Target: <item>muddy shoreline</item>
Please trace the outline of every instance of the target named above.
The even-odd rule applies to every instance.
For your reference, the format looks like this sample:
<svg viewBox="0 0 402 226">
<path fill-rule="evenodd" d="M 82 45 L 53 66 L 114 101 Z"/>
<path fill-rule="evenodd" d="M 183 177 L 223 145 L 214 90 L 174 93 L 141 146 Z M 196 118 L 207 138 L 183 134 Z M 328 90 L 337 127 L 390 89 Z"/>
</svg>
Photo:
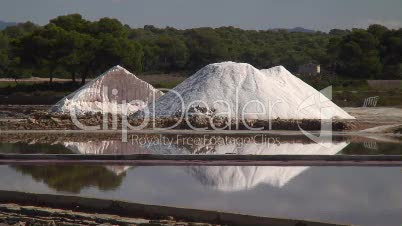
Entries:
<svg viewBox="0 0 402 226">
<path fill-rule="evenodd" d="M 60 195 L 40 194 L 10 191 L 0 191 L 0 203 L 6 204 L 11 202 L 15 205 L 0 205 L 0 223 L 1 221 L 1 212 L 13 212 L 17 214 L 24 214 L 31 218 L 34 215 L 52 217 L 55 219 L 58 217 L 66 217 L 63 219 L 71 219 L 69 216 L 77 216 L 73 219 L 80 220 L 97 220 L 101 221 L 103 215 L 103 221 L 109 218 L 122 221 L 130 219 L 137 218 L 137 222 L 141 222 L 145 225 L 181 225 L 185 226 L 190 225 L 194 226 L 225 225 L 239 225 L 290 226 L 298 225 L 323 226 L 340 225 L 329 223 L 290 219 L 271 218 L 214 211 L 151 205 L 131 203 L 115 200 L 108 200 L 75 196 Z M 141 225 L 141 223 L 119 224 L 117 225 Z M 25 211 L 20 211 L 25 204 Z M 85 226 L 91 224 L 81 224 Z"/>
</svg>

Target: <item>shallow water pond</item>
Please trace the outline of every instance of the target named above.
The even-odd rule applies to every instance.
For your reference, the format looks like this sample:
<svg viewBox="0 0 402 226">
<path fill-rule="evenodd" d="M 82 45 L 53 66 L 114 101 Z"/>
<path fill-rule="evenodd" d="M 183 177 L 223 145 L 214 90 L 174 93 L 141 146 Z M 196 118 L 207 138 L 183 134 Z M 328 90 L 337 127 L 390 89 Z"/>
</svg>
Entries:
<svg viewBox="0 0 402 226">
<path fill-rule="evenodd" d="M 123 166 L 9 166 L 2 165 L 0 169 L 0 176 L 5 183 L 0 183 L 0 189 L 53 194 L 59 193 L 111 199 L 116 199 L 141 203 L 225 211 L 273 217 L 305 219 L 348 224 L 363 225 L 400 225 L 402 221 L 400 214 L 402 210 L 402 167 L 302 167 L 254 166 L 139 166 L 135 167 Z"/>
<path fill-rule="evenodd" d="M 336 223 L 360 225 L 401 225 L 402 199 L 402 167 L 382 167 L 276 166 L 127 166 L 117 165 L 111 166 L 89 165 L 0 165 L 1 179 L 0 190 L 11 190 L 38 193 L 61 194 L 69 194 L 150 204 L 224 211 L 272 217 L 303 219 Z M 396 139 L 377 139 L 345 136 L 322 139 L 314 142 L 304 137 L 290 136 L 186 136 L 176 135 L 158 136 L 134 136 L 126 143 L 116 139 L 67 139 L 62 137 L 52 140 L 12 140 L 0 144 L 0 153 L 5 154 L 9 153 L 26 154 L 38 153 L 55 154 L 134 154 L 138 153 L 157 154 L 215 154 L 274 155 L 279 154 L 304 155 L 402 155 L 402 143 Z"/>
</svg>

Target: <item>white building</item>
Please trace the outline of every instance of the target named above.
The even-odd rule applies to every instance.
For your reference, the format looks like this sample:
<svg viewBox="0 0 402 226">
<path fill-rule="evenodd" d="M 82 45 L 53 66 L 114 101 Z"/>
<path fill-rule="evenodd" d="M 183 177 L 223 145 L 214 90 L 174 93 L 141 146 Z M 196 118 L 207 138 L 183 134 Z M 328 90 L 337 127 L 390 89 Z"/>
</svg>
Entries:
<svg viewBox="0 0 402 226">
<path fill-rule="evenodd" d="M 298 73 L 302 75 L 315 75 L 320 74 L 321 70 L 320 69 L 320 65 L 312 63 L 307 63 L 309 64 L 300 65 L 298 69 Z"/>
</svg>

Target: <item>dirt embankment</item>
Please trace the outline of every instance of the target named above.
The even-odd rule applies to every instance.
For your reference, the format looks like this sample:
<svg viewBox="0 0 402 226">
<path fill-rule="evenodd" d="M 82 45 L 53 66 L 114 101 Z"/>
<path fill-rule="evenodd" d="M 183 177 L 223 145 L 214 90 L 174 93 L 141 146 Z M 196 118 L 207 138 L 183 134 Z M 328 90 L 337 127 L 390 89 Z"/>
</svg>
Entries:
<svg viewBox="0 0 402 226">
<path fill-rule="evenodd" d="M 149 120 L 128 117 L 127 121 L 129 125 L 125 124 L 125 129 L 130 130 L 129 126 L 138 127 L 145 125 L 142 129 L 149 129 L 166 128 L 186 130 L 197 128 L 204 128 L 208 130 L 224 129 L 225 130 L 250 130 L 250 128 L 262 128 L 262 130 L 300 130 L 300 128 L 312 131 L 321 129 L 322 124 L 321 120 L 285 120 L 277 119 L 269 121 L 267 120 L 254 120 L 236 121 L 225 118 L 216 118 L 212 120 L 208 116 L 194 115 L 185 120 L 175 117 L 157 118 Z M 77 130 L 84 129 L 84 125 L 89 131 L 89 127 L 98 127 L 98 129 L 106 130 L 112 128 L 121 129 L 123 124 L 123 118 L 117 115 L 117 120 L 108 114 L 107 124 L 104 124 L 104 116 L 100 113 L 83 115 L 78 117 L 79 124 L 73 121 L 70 115 L 58 114 L 51 113 L 44 111 L 33 111 L 35 112 L 25 114 L 23 118 L 13 118 L 8 115 L 8 118 L 0 120 L 0 130 Z M 332 130 L 339 131 L 350 130 L 354 126 L 352 121 L 331 121 Z"/>
<path fill-rule="evenodd" d="M 44 105 L 0 105 L 0 130 L 75 130 L 79 129 L 72 121 L 70 115 L 51 114 L 46 111 L 51 107 Z M 359 131 L 376 127 L 388 129 L 385 131 L 378 131 L 376 132 L 401 133 L 402 123 L 402 108 L 379 107 L 375 108 L 369 108 L 344 108 L 347 112 L 356 118 L 356 120 L 348 121 L 338 121 L 336 120 L 332 122 L 332 129 L 335 131 Z M 255 128 L 264 127 L 264 130 L 298 130 L 302 128 L 306 130 L 321 130 L 321 120 L 281 120 L 277 119 L 270 122 L 262 120 L 250 120 L 246 121 L 249 126 Z M 85 125 L 90 126 L 103 125 L 103 118 L 101 114 L 93 114 L 79 117 L 79 121 Z M 189 119 L 192 126 L 199 128 L 207 127 L 211 129 L 209 118 L 195 116 Z M 172 126 L 178 122 L 178 118 L 174 117 L 155 119 L 156 128 L 164 128 Z M 232 130 L 236 128 L 235 122 L 224 119 L 215 119 L 212 124 L 217 128 L 221 128 L 227 125 L 231 126 Z M 173 129 L 190 129 L 185 120 L 176 125 Z M 139 119 L 129 119 L 130 125 L 135 126 L 141 124 L 143 121 Z M 247 130 L 243 123 L 239 123 L 238 130 Z M 111 124 L 113 120 L 109 117 L 108 123 L 108 128 L 112 128 Z M 118 117 L 118 128 L 121 128 L 121 117 Z M 154 121 L 150 121 L 145 129 L 149 129 Z"/>
<path fill-rule="evenodd" d="M 55 225 L 54 221 L 59 219 L 63 220 L 59 225 L 64 225 L 63 222 L 70 223 L 66 225 L 72 225 L 76 220 L 78 225 L 134 225 L 149 226 L 153 225 L 178 226 L 191 226 L 234 225 L 241 226 L 245 225 L 266 226 L 300 226 L 306 225 L 315 226 L 332 226 L 337 224 L 291 219 L 287 219 L 264 217 L 214 211 L 183 208 L 132 203 L 122 201 L 91 198 L 76 196 L 40 194 L 10 191 L 0 191 L 0 203 L 15 203 L 19 205 L 0 205 L 0 213 L 13 214 L 17 214 L 15 220 L 23 219 L 25 214 L 29 219 L 46 218 L 50 218 L 50 224 L 45 225 Z M 80 224 L 80 221 L 88 221 L 88 223 Z M 44 225 L 42 224 L 28 224 L 31 225 Z M 2 218 L 0 214 L 0 223 Z"/>
<path fill-rule="evenodd" d="M 67 226 L 96 225 L 118 225 L 145 226 L 149 225 L 158 226 L 174 226 L 178 225 L 183 226 L 213 226 L 214 224 L 177 221 L 172 217 L 167 217 L 167 219 L 152 219 L 134 218 L 122 217 L 117 215 L 103 214 L 91 214 L 82 212 L 67 210 L 42 207 L 32 206 L 23 206 L 15 204 L 0 204 L 0 225 L 6 226 L 10 225 L 17 226 L 29 225 L 44 226 L 62 225 Z"/>
</svg>

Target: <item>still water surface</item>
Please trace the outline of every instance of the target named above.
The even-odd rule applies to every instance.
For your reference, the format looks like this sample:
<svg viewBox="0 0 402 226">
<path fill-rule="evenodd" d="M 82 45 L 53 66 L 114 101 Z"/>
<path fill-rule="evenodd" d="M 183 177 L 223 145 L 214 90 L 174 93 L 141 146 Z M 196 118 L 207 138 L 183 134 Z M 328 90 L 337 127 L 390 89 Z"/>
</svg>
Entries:
<svg viewBox="0 0 402 226">
<path fill-rule="evenodd" d="M 32 165 L 4 166 L 0 168 L 0 189 L 31 192 L 36 193 L 69 194 L 150 204 L 224 211 L 281 218 L 292 218 L 360 225 L 402 225 L 402 167 L 345 167 L 261 166 L 138 166 Z M 133 142 L 123 143 L 117 140 L 102 140 L 41 142 L 37 141 L 27 142 L 0 143 L 0 153 L 13 153 L 26 154 L 30 153 L 103 154 L 133 154 L 137 153 L 162 154 L 290 154 L 336 155 L 361 154 L 389 155 L 402 154 L 401 142 L 366 141 L 359 138 L 338 138 L 313 142 L 305 139 L 276 137 L 274 138 L 235 142 L 214 143 L 210 140 L 198 142 L 188 141 L 190 143 L 175 140 L 163 142 L 159 140 L 148 140 L 144 142 Z"/>
<path fill-rule="evenodd" d="M 402 221 L 401 217 L 402 207 L 402 167 L 282 167 L 260 166 L 139 166 L 135 167 L 109 166 L 0 166 L 0 176 L 3 181 L 0 185 L 0 189 L 53 194 L 58 193 L 71 194 L 109 199 L 115 199 L 150 204 L 217 210 L 273 217 L 307 219 L 359 225 L 400 225 Z"/>
<path fill-rule="evenodd" d="M 337 154 L 352 155 L 402 155 L 402 141 L 398 140 L 386 141 L 380 141 L 351 137 L 334 137 L 331 139 L 321 139 L 315 142 L 305 137 L 285 137 L 243 136 L 239 137 L 223 136 L 169 136 L 142 136 L 138 137 L 134 137 L 126 142 L 119 140 L 70 140 L 66 141 L 62 139 L 50 142 L 32 141 L 18 141 L 0 143 L 0 153 L 16 153 L 25 154 L 40 153 L 55 154 L 59 153 L 68 154 L 137 154 L 141 153 L 150 154 L 242 154 L 265 155 L 290 154 L 295 155 L 301 154 L 318 155 L 333 155 Z"/>
</svg>

